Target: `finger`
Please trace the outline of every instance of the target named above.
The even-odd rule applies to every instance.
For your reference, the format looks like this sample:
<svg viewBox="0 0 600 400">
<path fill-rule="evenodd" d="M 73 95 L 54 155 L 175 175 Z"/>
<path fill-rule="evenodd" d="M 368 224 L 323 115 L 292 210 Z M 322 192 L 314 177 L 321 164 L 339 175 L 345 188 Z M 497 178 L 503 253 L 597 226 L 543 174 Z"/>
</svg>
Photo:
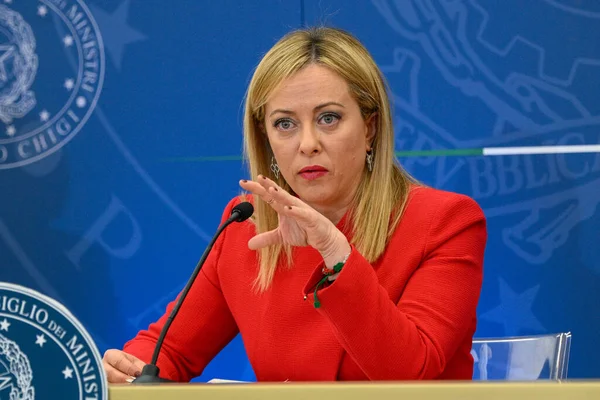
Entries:
<svg viewBox="0 0 600 400">
<path fill-rule="evenodd" d="M 303 225 L 310 225 L 315 224 L 316 220 L 315 215 L 315 210 L 309 208 L 293 206 L 284 206 L 282 212 L 283 214 L 287 216 L 292 218 Z"/>
<path fill-rule="evenodd" d="M 126 374 L 118 370 L 111 365 L 104 361 L 103 362 L 103 366 L 105 370 L 108 382 L 111 383 L 129 383 L 132 381 L 133 377 Z"/>
<path fill-rule="evenodd" d="M 248 241 L 248 245 L 249 249 L 254 250 L 260 249 L 268 246 L 282 243 L 281 237 L 277 231 L 274 230 L 260 234 L 253 237 Z"/>
<path fill-rule="evenodd" d="M 243 189 L 251 193 L 256 197 L 267 203 L 273 200 L 266 189 L 262 185 L 255 181 L 245 180 L 241 180 L 240 185 Z"/>
<path fill-rule="evenodd" d="M 277 212 L 281 209 L 275 204 L 276 200 L 273 193 L 277 191 L 288 194 L 284 190 L 280 188 L 275 184 L 267 178 L 262 175 L 258 175 L 258 181 L 254 181 L 240 180 L 240 186 L 254 195 L 258 197 L 263 201 L 274 208 Z M 287 202 L 284 204 L 292 204 L 294 203 Z M 278 197 L 281 199 L 285 199 L 285 197 Z M 294 198 L 291 195 L 290 198 Z"/>
<path fill-rule="evenodd" d="M 298 198 L 290 194 L 281 188 L 276 185 L 269 188 L 269 195 L 278 203 L 283 206 L 294 206 L 302 208 L 310 208 L 310 206 Z"/>
<path fill-rule="evenodd" d="M 128 359 L 126 357 L 122 357 L 111 364 L 116 368 L 116 369 L 130 376 L 139 376 L 141 373 L 141 368 L 138 367 Z"/>
<path fill-rule="evenodd" d="M 267 178 L 261 180 L 266 182 L 261 184 L 266 188 L 267 192 L 278 202 L 285 205 L 294 205 L 298 207 L 309 206 L 298 198 L 292 195 L 277 184 L 273 181 Z"/>
<path fill-rule="evenodd" d="M 279 189 L 281 189 L 276 183 L 269 178 L 263 175 L 259 175 L 258 178 L 257 183 L 258 183 L 268 192 L 271 187 L 275 187 Z"/>
<path fill-rule="evenodd" d="M 258 183 L 266 189 L 264 190 L 269 190 L 267 189 L 275 184 L 271 179 L 270 180 L 267 176 L 260 174 L 262 175 L 258 175 L 257 183 Z"/>
<path fill-rule="evenodd" d="M 112 351 L 107 351 L 104 359 L 108 364 L 112 366 L 117 370 L 121 372 L 130 376 L 137 376 L 141 373 L 141 369 L 129 359 L 127 354 L 121 351 Z"/>
<path fill-rule="evenodd" d="M 123 353 L 129 360 L 134 366 L 138 368 L 140 373 L 146 364 L 145 362 L 136 357 L 132 355 L 127 353 Z"/>
<path fill-rule="evenodd" d="M 269 199 L 266 201 L 276 212 L 281 213 L 286 205 L 291 205 L 284 195 L 285 191 L 282 190 L 275 187 L 270 187 L 266 196 Z"/>
</svg>

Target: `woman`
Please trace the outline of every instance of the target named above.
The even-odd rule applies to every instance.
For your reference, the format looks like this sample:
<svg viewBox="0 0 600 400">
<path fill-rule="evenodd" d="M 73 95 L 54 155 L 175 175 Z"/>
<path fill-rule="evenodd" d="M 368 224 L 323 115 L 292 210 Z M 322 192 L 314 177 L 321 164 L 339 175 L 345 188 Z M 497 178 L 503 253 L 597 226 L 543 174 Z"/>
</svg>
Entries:
<svg viewBox="0 0 600 400">
<path fill-rule="evenodd" d="M 265 56 L 256 70 L 247 93 L 244 128 L 245 148 L 252 179 L 239 182 L 255 206 L 254 220 L 229 226 L 218 239 L 167 336 L 158 363 L 162 377 L 183 382 L 198 376 L 209 362 L 237 333 L 241 335 L 258 381 L 471 379 L 473 366 L 470 348 L 476 325 L 476 309 L 482 281 L 482 268 L 486 234 L 485 220 L 481 209 L 469 197 L 419 186 L 395 161 L 392 120 L 383 77 L 366 49 L 349 34 L 328 27 L 292 32 L 280 40 Z M 104 362 L 110 382 L 123 382 L 138 374 L 151 357 L 157 337 L 167 317 L 163 317 L 126 344 L 123 350 L 107 351 Z M 239 197 L 229 203 L 222 217 L 226 220 Z"/>
</svg>

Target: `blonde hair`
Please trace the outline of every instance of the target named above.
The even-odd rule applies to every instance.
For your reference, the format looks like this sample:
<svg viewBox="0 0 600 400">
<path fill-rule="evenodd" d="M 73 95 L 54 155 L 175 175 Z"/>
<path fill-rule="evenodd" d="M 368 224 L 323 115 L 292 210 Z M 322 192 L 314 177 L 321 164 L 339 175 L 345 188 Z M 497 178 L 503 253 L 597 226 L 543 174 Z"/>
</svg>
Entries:
<svg viewBox="0 0 600 400">
<path fill-rule="evenodd" d="M 325 66 L 337 73 L 348 82 L 350 92 L 357 102 L 364 120 L 375 113 L 377 130 L 372 143 L 374 158 L 373 171 L 369 172 L 365 169 L 353 201 L 348 220 L 353 233 L 351 242 L 366 260 L 373 262 L 384 252 L 387 242 L 400 220 L 407 201 L 409 186 L 416 181 L 406 173 L 398 163 L 394 154 L 394 135 L 389 100 L 383 75 L 368 52 L 356 38 L 340 29 L 320 27 L 293 31 L 281 38 L 265 55 L 256 68 L 246 94 L 244 122 L 244 144 L 245 158 L 249 165 L 251 179 L 256 180 L 259 174 L 268 175 L 282 187 L 293 194 L 292 189 L 281 176 L 277 179 L 270 171 L 272 153 L 266 134 L 263 130 L 266 104 L 269 97 L 281 82 L 309 64 L 314 63 Z M 259 250 L 259 271 L 255 282 L 259 291 L 265 291 L 271 284 L 278 265 L 282 263 L 282 252 L 286 254 L 287 264 L 291 266 L 291 246 L 273 245 Z M 276 229 L 278 222 L 276 212 L 262 200 L 255 198 L 255 209 L 254 218 L 257 234 Z"/>
</svg>

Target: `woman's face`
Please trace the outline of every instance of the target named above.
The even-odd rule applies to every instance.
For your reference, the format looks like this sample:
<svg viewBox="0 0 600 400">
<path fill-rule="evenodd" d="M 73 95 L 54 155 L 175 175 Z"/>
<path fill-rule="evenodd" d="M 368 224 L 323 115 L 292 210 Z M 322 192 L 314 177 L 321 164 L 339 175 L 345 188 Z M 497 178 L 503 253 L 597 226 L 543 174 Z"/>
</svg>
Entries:
<svg viewBox="0 0 600 400">
<path fill-rule="evenodd" d="M 351 202 L 358 186 L 365 166 L 366 151 L 375 132 L 375 116 L 370 117 L 368 121 L 363 120 L 358 104 L 351 95 L 346 81 L 327 67 L 312 63 L 282 82 L 268 99 L 265 112 L 265 127 L 269 141 L 282 175 L 293 190 L 301 199 L 319 211 L 333 212 L 347 208 Z"/>
</svg>

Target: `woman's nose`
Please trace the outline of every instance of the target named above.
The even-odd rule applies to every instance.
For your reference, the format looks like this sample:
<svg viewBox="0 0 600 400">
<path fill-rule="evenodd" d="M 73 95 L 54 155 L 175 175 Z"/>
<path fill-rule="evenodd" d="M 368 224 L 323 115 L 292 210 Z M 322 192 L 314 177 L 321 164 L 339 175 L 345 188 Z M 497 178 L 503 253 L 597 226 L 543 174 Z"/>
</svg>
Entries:
<svg viewBox="0 0 600 400">
<path fill-rule="evenodd" d="M 313 126 L 308 127 L 303 129 L 301 133 L 300 151 L 304 154 L 308 155 L 318 153 L 321 151 L 321 144 L 319 138 L 319 134 Z"/>
</svg>

